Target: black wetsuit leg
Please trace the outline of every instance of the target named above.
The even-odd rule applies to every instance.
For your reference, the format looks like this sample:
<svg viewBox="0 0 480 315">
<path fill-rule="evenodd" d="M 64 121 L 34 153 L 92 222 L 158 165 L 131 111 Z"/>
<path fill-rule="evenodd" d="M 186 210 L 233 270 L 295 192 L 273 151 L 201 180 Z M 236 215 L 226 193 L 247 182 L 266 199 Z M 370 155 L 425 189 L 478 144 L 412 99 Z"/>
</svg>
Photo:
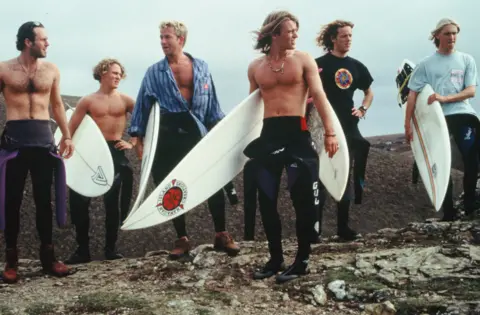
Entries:
<svg viewBox="0 0 480 315">
<path fill-rule="evenodd" d="M 295 261 L 300 262 L 304 262 L 308 261 L 310 253 L 312 239 L 314 239 L 316 235 L 314 227 L 321 199 L 321 191 L 318 178 L 319 162 L 318 156 L 314 150 L 310 148 L 311 154 L 302 154 L 302 159 L 297 162 L 290 163 L 286 166 L 288 177 L 290 193 L 293 204 L 296 214 L 296 230 L 298 246 L 298 252 Z M 308 150 L 308 142 L 305 146 Z"/>
<path fill-rule="evenodd" d="M 258 184 L 258 193 L 259 209 L 268 244 L 271 259 L 270 260 L 272 265 L 277 266 L 284 262 L 282 244 L 282 227 L 280 217 L 277 208 L 277 202 L 282 172 L 284 165 L 279 161 L 271 161 L 268 163 L 262 163 L 262 165 L 257 168 L 256 180 Z"/>
<path fill-rule="evenodd" d="M 23 197 L 23 193 L 25 185 L 26 177 L 28 173 L 28 165 L 26 161 L 26 157 L 20 151 L 17 157 L 7 162 L 6 167 L 6 182 L 7 184 L 5 188 L 6 192 L 5 209 L 5 221 L 6 223 L 4 233 L 5 241 L 7 249 L 15 249 L 17 245 L 18 234 L 20 227 L 20 209 Z"/>
<path fill-rule="evenodd" d="M 476 186 L 478 175 L 479 162 L 478 157 L 480 145 L 479 144 L 480 138 L 478 135 L 479 121 L 475 116 L 466 114 L 459 114 L 446 116 L 447 125 L 450 133 L 453 135 L 455 142 L 461 154 L 464 165 L 464 176 L 463 181 L 465 214 L 471 215 L 475 209 L 475 204 Z M 444 220 L 454 220 L 457 214 L 453 204 L 453 183 L 450 176 L 448 189 L 442 206 L 444 213 Z"/>
<path fill-rule="evenodd" d="M 31 148 L 32 151 L 29 156 L 30 160 L 30 171 L 32 182 L 32 187 L 34 200 L 36 207 L 36 223 L 39 236 L 42 245 L 52 244 L 52 220 L 53 216 L 52 212 L 51 195 L 51 189 L 53 181 L 55 162 L 54 158 L 47 149 L 41 148 Z"/>
<path fill-rule="evenodd" d="M 105 250 L 108 256 L 115 256 L 115 247 L 118 237 L 118 232 L 121 221 L 128 212 L 128 208 L 130 207 L 133 184 L 133 173 L 129 165 L 129 162 L 125 155 L 125 151 L 116 149 L 115 146 L 118 141 L 108 141 L 114 164 L 114 181 L 111 188 L 104 196 L 104 202 L 106 214 L 105 223 L 106 235 L 105 246 Z"/>
<path fill-rule="evenodd" d="M 78 193 L 71 189 L 69 189 L 69 204 L 72 222 L 75 227 L 76 235 L 76 239 L 78 246 L 78 253 L 84 256 L 88 256 L 89 254 L 89 206 L 91 202 L 91 198 L 82 195 Z"/>
<path fill-rule="evenodd" d="M 244 167 L 243 173 L 244 195 L 244 240 L 254 240 L 255 234 L 255 224 L 256 218 L 257 200 L 258 196 L 257 191 L 258 190 L 256 178 L 257 174 L 257 170 L 256 168 L 257 164 L 255 160 L 248 160 Z"/>
</svg>

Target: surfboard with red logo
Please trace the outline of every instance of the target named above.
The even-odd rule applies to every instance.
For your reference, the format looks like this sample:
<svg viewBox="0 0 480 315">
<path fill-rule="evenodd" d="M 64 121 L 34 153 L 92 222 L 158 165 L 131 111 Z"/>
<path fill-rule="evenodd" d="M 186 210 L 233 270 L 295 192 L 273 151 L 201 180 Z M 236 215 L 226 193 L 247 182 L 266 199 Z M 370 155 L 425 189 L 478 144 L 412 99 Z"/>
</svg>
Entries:
<svg viewBox="0 0 480 315">
<path fill-rule="evenodd" d="M 429 105 L 428 98 L 434 91 L 430 85 L 426 85 L 417 97 L 415 109 L 411 122 L 413 133 L 413 140 L 410 144 L 419 173 L 428 195 L 436 211 L 440 210 L 447 191 L 451 167 L 451 147 L 450 138 L 446 121 L 440 103 L 436 101 Z M 415 68 L 415 64 L 405 58 L 397 72 L 396 80 L 398 91 L 398 101 L 405 115 L 406 111 L 406 104 L 409 91 L 407 86 L 411 74 Z"/>
<path fill-rule="evenodd" d="M 243 153 L 246 146 L 260 135 L 263 124 L 264 105 L 259 90 L 256 90 L 238 105 L 207 134 L 179 163 L 148 197 L 138 209 L 130 214 L 121 227 L 124 231 L 145 228 L 163 223 L 187 212 L 206 200 L 240 173 L 248 159 Z M 343 131 L 336 115 L 334 121 L 335 133 L 339 136 L 341 149 L 332 159 L 327 158 L 323 145 L 318 148 L 321 163 L 319 176 L 328 191 L 338 200 L 344 192 L 348 175 L 348 151 Z"/>
<path fill-rule="evenodd" d="M 129 215 L 122 225 L 122 230 L 129 230 L 145 228 L 166 222 L 192 209 L 207 199 L 224 186 L 242 171 L 247 158 L 243 153 L 244 148 L 252 141 L 259 136 L 263 123 L 263 101 L 258 90 L 251 94 L 214 127 L 177 165 L 134 212 Z"/>
</svg>

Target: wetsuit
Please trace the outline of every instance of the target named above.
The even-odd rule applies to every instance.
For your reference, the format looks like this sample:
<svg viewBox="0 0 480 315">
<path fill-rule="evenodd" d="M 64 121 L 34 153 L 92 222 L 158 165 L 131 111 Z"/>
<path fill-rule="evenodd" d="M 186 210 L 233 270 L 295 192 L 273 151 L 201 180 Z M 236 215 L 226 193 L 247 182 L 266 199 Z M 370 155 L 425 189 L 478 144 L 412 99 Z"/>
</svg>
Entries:
<svg viewBox="0 0 480 315">
<path fill-rule="evenodd" d="M 317 67 L 322 69 L 320 74 L 327 97 L 333 108 L 340 122 L 346 138 L 350 156 L 350 173 L 346 190 L 340 201 L 337 204 L 338 211 L 337 224 L 337 234 L 344 239 L 352 239 L 356 237 L 356 232 L 348 228 L 350 202 L 354 200 L 356 204 L 361 204 L 365 182 L 365 173 L 370 144 L 361 134 L 358 127 L 359 118 L 351 114 L 354 107 L 353 94 L 358 89 L 365 91 L 371 86 L 373 79 L 366 66 L 359 61 L 349 56 L 343 58 L 337 57 L 330 53 L 328 53 L 316 59 Z M 320 209 L 319 218 L 320 225 L 319 234 L 321 234 L 321 225 L 323 213 L 323 204 Z"/>
<path fill-rule="evenodd" d="M 157 147 L 152 168 L 152 175 L 155 186 L 158 186 L 173 169 L 201 139 L 201 135 L 197 125 L 189 113 L 181 112 L 183 113 L 168 113 L 162 114 L 162 122 L 160 126 L 158 141 Z M 217 232 L 225 231 L 225 204 L 224 191 L 221 189 L 208 199 L 208 206 L 213 219 L 215 230 Z M 187 236 L 186 228 L 185 215 L 181 215 L 172 219 L 178 238 Z"/>
<path fill-rule="evenodd" d="M 106 213 L 105 222 L 106 234 L 105 251 L 109 253 L 114 253 L 120 224 L 126 217 L 129 211 L 132 197 L 133 177 L 133 173 L 128 160 L 125 154 L 125 150 L 116 149 L 114 145 L 120 141 L 116 141 L 107 141 L 112 157 L 114 165 L 114 180 L 112 186 L 103 198 Z M 76 239 L 79 246 L 78 254 L 89 255 L 89 207 L 91 198 L 83 196 L 70 189 L 69 194 L 70 200 L 70 207 L 72 222 L 75 226 L 76 232 Z"/>
<path fill-rule="evenodd" d="M 283 168 L 287 170 L 288 180 L 288 187 L 296 214 L 296 229 L 298 245 L 298 250 L 293 267 L 298 269 L 293 274 L 305 272 L 306 265 L 309 257 L 314 221 L 319 202 L 319 183 L 318 178 L 319 158 L 314 148 L 310 133 L 307 129 L 306 121 L 303 117 L 295 116 L 284 116 L 264 119 L 260 137 L 248 145 L 244 150 L 244 154 L 251 159 L 248 163 L 255 172 L 254 178 L 258 192 L 259 207 L 267 239 L 271 258 L 260 278 L 269 271 L 277 271 L 284 260 L 281 240 L 282 232 L 280 219 L 277 209 L 277 201 Z"/>
<path fill-rule="evenodd" d="M 57 152 L 49 120 L 13 120 L 7 121 L 0 141 L 0 178 L 1 182 L 0 203 L 0 229 L 4 229 L 6 249 L 15 249 L 17 245 L 17 240 L 20 227 L 20 209 L 24 193 L 25 180 L 29 171 L 31 176 L 33 191 L 33 196 L 36 208 L 36 226 L 42 246 L 52 245 L 52 220 L 51 189 L 54 177 L 55 181 L 56 218 L 58 226 L 64 226 L 66 222 L 66 181 L 64 164 Z"/>
</svg>

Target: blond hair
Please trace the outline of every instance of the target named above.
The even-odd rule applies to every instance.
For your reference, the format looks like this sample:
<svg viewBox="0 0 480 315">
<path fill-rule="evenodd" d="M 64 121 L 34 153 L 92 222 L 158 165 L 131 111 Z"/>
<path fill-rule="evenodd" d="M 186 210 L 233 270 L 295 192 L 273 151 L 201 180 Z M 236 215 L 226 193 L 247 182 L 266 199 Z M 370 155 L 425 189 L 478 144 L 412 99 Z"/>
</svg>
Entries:
<svg viewBox="0 0 480 315">
<path fill-rule="evenodd" d="M 338 29 L 344 27 L 348 26 L 352 28 L 355 26 L 352 22 L 343 20 L 336 20 L 323 26 L 318 34 L 317 39 L 316 37 L 316 42 L 319 47 L 323 47 L 324 51 L 331 51 L 334 49 L 334 45 L 332 39 L 338 35 Z"/>
<path fill-rule="evenodd" d="M 299 28 L 299 22 L 297 17 L 287 11 L 273 11 L 266 17 L 260 30 L 253 32 L 257 35 L 255 47 L 255 50 L 260 50 L 262 53 L 267 54 L 270 52 L 272 41 L 272 35 L 276 35 L 280 34 L 281 28 L 281 24 L 286 21 L 290 20 L 296 23 L 297 28 Z"/>
<path fill-rule="evenodd" d="M 457 29 L 457 33 L 461 32 L 460 31 L 460 27 L 459 23 L 452 19 L 448 18 L 442 18 L 437 24 L 436 29 L 432 30 L 429 38 L 434 43 L 437 48 L 439 47 L 440 41 L 435 37 L 440 34 L 444 27 L 448 25 L 454 25 Z"/>
<path fill-rule="evenodd" d="M 173 28 L 174 32 L 177 37 L 182 37 L 184 38 L 183 45 L 184 47 L 187 39 L 188 30 L 185 24 L 181 22 L 173 20 L 169 20 L 171 21 L 164 21 L 160 23 L 159 28 L 161 30 L 162 30 L 169 27 Z"/>
<path fill-rule="evenodd" d="M 125 69 L 121 63 L 116 59 L 110 58 L 105 58 L 100 61 L 93 69 L 93 76 L 95 80 L 101 81 L 101 76 L 107 72 L 108 72 L 110 66 L 116 64 L 121 68 L 122 78 L 123 80 L 126 76 Z"/>
</svg>

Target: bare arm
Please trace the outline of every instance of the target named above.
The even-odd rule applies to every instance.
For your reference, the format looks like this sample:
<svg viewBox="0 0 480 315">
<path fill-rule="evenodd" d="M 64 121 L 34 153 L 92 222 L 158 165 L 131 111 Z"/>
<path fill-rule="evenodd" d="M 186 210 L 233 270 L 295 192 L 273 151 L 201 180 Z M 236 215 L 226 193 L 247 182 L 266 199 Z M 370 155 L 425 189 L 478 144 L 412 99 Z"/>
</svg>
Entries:
<svg viewBox="0 0 480 315">
<path fill-rule="evenodd" d="M 462 91 L 459 93 L 446 96 L 444 96 L 442 104 L 443 103 L 448 103 L 459 102 L 474 97 L 476 92 L 476 87 L 472 85 L 466 88 Z"/>
<path fill-rule="evenodd" d="M 68 128 L 64 105 L 60 93 L 60 73 L 57 67 L 54 66 L 55 76 L 54 81 L 52 87 L 50 98 L 50 102 L 52 106 L 52 112 L 55 120 L 63 135 L 63 139 L 72 139 Z"/>
<path fill-rule="evenodd" d="M 373 99 L 374 95 L 373 91 L 370 86 L 370 88 L 366 89 L 368 90 L 364 90 L 364 97 L 362 103 L 363 106 L 367 109 L 371 106 Z"/>
<path fill-rule="evenodd" d="M 4 63 L 2 62 L 0 62 L 0 94 L 4 93 L 3 92 L 4 85 L 3 78 L 3 71 Z"/>
<path fill-rule="evenodd" d="M 309 90 L 309 94 L 313 99 L 314 104 L 318 111 L 324 125 L 325 132 L 328 136 L 334 134 L 334 132 L 331 115 L 333 109 L 327 98 L 319 75 L 317 66 L 314 60 L 311 56 L 307 55 L 306 54 L 305 58 L 304 76 L 308 86 Z"/>
<path fill-rule="evenodd" d="M 405 117 L 405 126 L 410 126 L 411 119 L 413 115 L 418 94 L 417 92 L 410 90 L 410 91 L 407 98 L 407 102 L 406 106 L 407 106 Z"/>
<path fill-rule="evenodd" d="M 76 130 L 80 124 L 87 113 L 88 111 L 89 102 L 87 97 L 83 97 L 78 103 L 75 108 L 75 110 L 68 124 L 69 129 L 70 133 L 72 136 L 74 135 Z"/>
<path fill-rule="evenodd" d="M 135 101 L 133 100 L 134 99 L 128 96 L 125 96 L 126 100 L 126 104 L 127 110 L 128 113 L 132 114 L 134 107 Z"/>
<path fill-rule="evenodd" d="M 126 106 L 127 112 L 131 114 L 133 113 L 135 102 L 132 98 L 126 95 L 125 94 Z M 132 145 L 134 147 L 136 146 L 139 141 L 141 145 L 142 143 L 143 145 L 143 138 L 139 137 L 130 137 L 130 139 L 129 141 Z"/>
<path fill-rule="evenodd" d="M 259 87 L 255 80 L 254 75 L 254 70 L 256 66 L 257 61 L 254 61 L 249 65 L 248 70 L 248 77 L 250 85 L 249 90 L 249 94 L 253 93 Z"/>
<path fill-rule="evenodd" d="M 413 140 L 413 133 L 411 127 L 411 119 L 413 115 L 418 94 L 419 93 L 411 90 L 410 90 L 409 94 L 408 94 L 406 106 L 407 106 L 405 114 L 405 126 L 404 124 L 405 132 L 405 138 L 407 142 L 409 142 Z"/>
</svg>

